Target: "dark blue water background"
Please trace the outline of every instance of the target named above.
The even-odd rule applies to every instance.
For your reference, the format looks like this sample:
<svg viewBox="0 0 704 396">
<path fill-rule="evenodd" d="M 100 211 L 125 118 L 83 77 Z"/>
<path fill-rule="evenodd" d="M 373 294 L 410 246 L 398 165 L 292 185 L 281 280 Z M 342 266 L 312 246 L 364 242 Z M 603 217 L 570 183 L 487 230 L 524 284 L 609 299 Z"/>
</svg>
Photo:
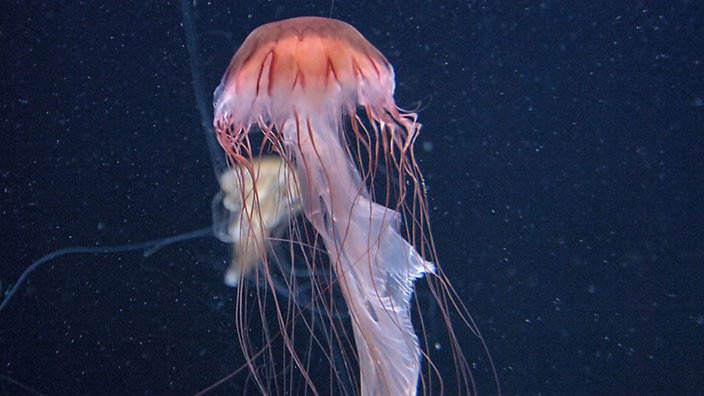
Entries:
<svg viewBox="0 0 704 396">
<path fill-rule="evenodd" d="M 355 25 L 396 66 L 398 105 L 419 108 L 423 129 L 417 155 L 429 189 L 432 224 L 441 261 L 482 330 L 494 359 L 505 394 L 701 394 L 704 386 L 704 37 L 702 4 L 695 1 L 630 2 L 400 2 L 337 2 L 331 15 Z M 4 291 L 32 261 L 53 250 L 70 245 L 106 245 L 147 240 L 200 228 L 210 223 L 210 200 L 217 187 L 195 104 L 179 2 L 68 2 L 5 2 L 0 17 L 1 110 L 0 201 L 0 279 Z M 0 395 L 24 393 L 9 377 L 46 394 L 190 394 L 216 381 L 241 364 L 232 321 L 233 292 L 221 283 L 227 247 L 209 239 L 178 244 L 146 259 L 140 253 L 59 258 L 34 273 L 0 317 Z M 207 96 L 215 88 L 232 54 L 250 30 L 263 23 L 297 15 L 329 15 L 330 2 L 274 2 L 263 5 L 198 3 L 194 8 Z M 491 394 L 493 385 L 479 362 L 480 390 Z"/>
</svg>

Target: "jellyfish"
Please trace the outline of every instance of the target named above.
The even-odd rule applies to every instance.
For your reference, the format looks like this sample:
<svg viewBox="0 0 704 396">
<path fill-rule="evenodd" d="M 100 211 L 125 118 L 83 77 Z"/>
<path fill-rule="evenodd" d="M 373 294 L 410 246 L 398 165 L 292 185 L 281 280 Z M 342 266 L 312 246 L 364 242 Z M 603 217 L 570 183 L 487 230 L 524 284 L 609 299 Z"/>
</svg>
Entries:
<svg viewBox="0 0 704 396">
<path fill-rule="evenodd" d="M 343 22 L 325 18 L 303 17 L 267 24 L 253 31 L 235 54 L 215 93 L 213 129 L 204 125 L 221 191 L 213 199 L 213 223 L 210 227 L 172 237 L 126 245 L 71 247 L 54 251 L 30 265 L 0 301 L 1 312 L 30 273 L 46 263 L 66 254 L 102 254 L 140 250 L 148 257 L 169 244 L 214 235 L 231 245 L 231 259 L 223 280 L 236 289 L 235 318 L 238 342 L 247 363 L 232 375 L 248 370 L 245 393 L 251 383 L 263 394 L 339 394 L 392 395 L 476 393 L 472 369 L 457 335 L 473 335 L 480 341 L 495 379 L 497 375 L 485 344 L 470 315 L 438 263 L 432 237 L 423 178 L 414 156 L 414 143 L 421 129 L 415 113 L 397 107 L 393 98 L 395 79 L 392 65 L 357 30 Z M 206 118 L 194 54 L 198 53 L 186 0 L 181 3 L 200 119 Z M 213 148 L 218 144 L 224 150 L 225 164 Z M 424 278 L 424 297 L 420 299 L 416 288 Z"/>
<path fill-rule="evenodd" d="M 252 315 L 245 312 L 250 294 L 238 291 L 237 331 L 253 380 L 263 393 L 280 393 L 285 385 L 270 384 L 285 369 L 270 360 L 280 360 L 300 374 L 311 393 L 379 395 L 414 395 L 420 390 L 431 394 L 443 389 L 444 373 L 432 362 L 427 338 L 419 339 L 413 323 L 411 305 L 416 280 L 425 277 L 446 325 L 455 367 L 451 370 L 460 389 L 473 388 L 470 370 L 451 324 L 449 306 L 456 307 L 465 326 L 477 334 L 454 290 L 436 263 L 423 178 L 413 154 L 414 144 L 421 128 L 416 113 L 400 109 L 394 101 L 395 78 L 393 68 L 386 58 L 351 25 L 337 20 L 318 17 L 300 17 L 266 24 L 252 31 L 234 55 L 214 95 L 214 125 L 217 138 L 233 171 L 220 180 L 237 187 L 230 194 L 242 195 L 222 205 L 236 210 L 226 235 L 229 240 L 238 242 L 225 282 L 241 286 L 250 278 L 261 279 L 256 285 L 276 290 L 274 277 L 266 274 L 280 262 L 289 263 L 280 276 L 295 300 L 295 274 L 303 273 L 312 285 L 305 301 L 285 301 L 281 294 L 257 292 L 256 298 L 273 302 L 277 332 L 266 331 L 265 336 L 282 340 L 283 352 L 266 343 L 259 348 L 250 348 L 245 340 L 251 333 Z M 320 350 L 328 360 L 330 380 L 338 385 L 321 385 L 312 370 L 311 350 Z M 286 254 L 274 254 L 264 245 L 274 226 L 285 226 Z M 261 171 L 262 157 L 274 155 L 280 159 L 273 176 Z M 318 334 L 301 341 L 300 328 Z M 349 315 L 348 323 L 340 319 L 341 311 Z M 424 328 L 423 317 L 419 315 L 419 327 Z M 427 374 L 421 375 L 424 360 Z M 272 322 L 261 314 L 262 322 Z"/>
</svg>

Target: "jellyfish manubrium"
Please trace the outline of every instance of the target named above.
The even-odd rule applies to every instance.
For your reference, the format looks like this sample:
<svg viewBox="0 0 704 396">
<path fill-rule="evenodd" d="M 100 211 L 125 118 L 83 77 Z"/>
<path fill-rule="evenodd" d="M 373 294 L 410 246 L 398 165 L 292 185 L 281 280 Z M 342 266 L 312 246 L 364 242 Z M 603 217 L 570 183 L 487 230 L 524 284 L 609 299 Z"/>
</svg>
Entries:
<svg viewBox="0 0 704 396">
<path fill-rule="evenodd" d="M 397 108 L 393 96 L 395 85 L 393 69 L 388 60 L 353 27 L 335 19 L 303 17 L 266 24 L 253 31 L 234 55 L 214 95 L 214 124 L 218 141 L 224 149 L 231 169 L 221 180 L 222 187 L 234 186 L 229 193 L 216 199 L 227 209 L 225 239 L 236 243 L 232 264 L 226 276 L 227 284 L 238 285 L 236 317 L 238 336 L 254 382 L 263 393 L 361 394 L 366 395 L 415 395 L 420 387 L 423 393 L 439 393 L 445 384 L 442 369 L 433 364 L 428 337 L 418 337 L 412 320 L 424 329 L 422 314 L 413 319 L 411 304 L 415 281 L 426 274 L 428 289 L 439 310 L 452 355 L 454 383 L 461 389 L 472 389 L 471 374 L 453 331 L 448 307 L 455 308 L 467 329 L 475 331 L 464 309 L 436 263 L 422 176 L 414 158 L 413 149 L 420 127 L 415 113 Z M 257 346 L 250 339 L 254 323 L 253 309 L 259 310 L 264 341 Z M 264 156 L 278 156 L 273 175 L 263 170 Z M 248 282 L 257 284 L 254 294 L 241 290 Z M 242 196 L 226 202 L 233 193 Z M 322 358 L 312 358 L 316 350 Z M 274 320 L 263 311 L 273 312 Z M 282 347 L 272 346 L 276 339 Z"/>
</svg>

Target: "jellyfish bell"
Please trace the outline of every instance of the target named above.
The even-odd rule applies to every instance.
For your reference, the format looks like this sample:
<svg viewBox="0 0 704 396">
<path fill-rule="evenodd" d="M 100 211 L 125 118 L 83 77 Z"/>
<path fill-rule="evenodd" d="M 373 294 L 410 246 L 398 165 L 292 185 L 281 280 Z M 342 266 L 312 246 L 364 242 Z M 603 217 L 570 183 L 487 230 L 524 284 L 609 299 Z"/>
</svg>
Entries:
<svg viewBox="0 0 704 396">
<path fill-rule="evenodd" d="M 263 25 L 252 32 L 233 57 L 219 87 L 215 90 L 216 129 L 222 130 L 232 125 L 244 126 L 266 121 L 282 124 L 292 116 L 292 103 L 295 103 L 295 111 L 300 114 L 310 114 L 321 113 L 321 108 L 334 122 L 342 110 L 354 115 L 356 105 L 369 106 L 369 110 L 396 109 L 393 99 L 394 83 L 393 70 L 387 59 L 355 29 L 346 23 L 331 19 L 315 17 L 301 17 Z"/>
<path fill-rule="evenodd" d="M 422 177 L 414 158 L 413 144 L 421 128 L 414 113 L 398 109 L 394 100 L 394 71 L 387 59 L 352 26 L 332 18 L 300 17 L 267 24 L 253 30 L 234 55 L 214 95 L 216 136 L 232 168 L 251 168 L 262 155 L 275 154 L 295 172 L 299 192 L 296 204 L 304 220 L 289 222 L 289 242 L 305 251 L 291 259 L 304 260 L 311 274 L 327 270 L 334 274 L 335 286 L 342 295 L 351 319 L 346 323 L 335 320 L 323 321 L 322 331 L 331 342 L 316 343 L 331 364 L 330 382 L 348 375 L 356 395 L 415 395 L 418 390 L 430 394 L 441 388 L 448 377 L 431 360 L 428 340 L 419 340 L 411 319 L 411 300 L 416 280 L 426 275 L 429 288 L 442 313 L 455 364 L 451 371 L 459 388 L 468 392 L 473 388 L 470 370 L 451 325 L 449 309 L 455 306 L 463 323 L 477 334 L 467 314 L 441 270 L 437 268 Z M 278 329 L 290 365 L 303 375 L 305 386 L 315 394 L 325 388 L 311 373 L 311 347 L 300 349 L 291 322 L 301 319 L 312 334 L 322 326 L 299 314 L 300 308 L 282 307 L 274 293 L 269 297 L 275 301 Z M 259 373 L 257 360 L 267 359 L 266 344 L 258 352 L 242 347 L 250 362 L 251 375 L 263 393 L 272 392 L 271 379 Z M 326 302 L 328 287 L 312 287 L 316 294 L 308 303 L 322 307 L 318 312 L 334 313 L 338 307 Z M 246 339 L 250 315 L 236 315 L 239 338 Z M 240 203 L 245 202 L 254 207 L 252 218 L 267 216 L 263 209 L 247 199 L 248 188 L 242 188 Z M 266 233 L 263 227 L 237 230 L 252 233 L 243 240 L 258 240 Z M 261 264 L 266 268 L 267 258 L 264 250 L 253 250 Z M 305 252 L 306 246 L 326 251 L 324 255 Z M 337 393 L 349 392 L 348 384 L 335 388 Z M 422 359 L 426 361 L 426 372 L 421 376 Z M 259 184 L 255 181 L 252 188 L 256 194 Z M 246 294 L 238 293 L 238 300 L 246 298 Z"/>
</svg>

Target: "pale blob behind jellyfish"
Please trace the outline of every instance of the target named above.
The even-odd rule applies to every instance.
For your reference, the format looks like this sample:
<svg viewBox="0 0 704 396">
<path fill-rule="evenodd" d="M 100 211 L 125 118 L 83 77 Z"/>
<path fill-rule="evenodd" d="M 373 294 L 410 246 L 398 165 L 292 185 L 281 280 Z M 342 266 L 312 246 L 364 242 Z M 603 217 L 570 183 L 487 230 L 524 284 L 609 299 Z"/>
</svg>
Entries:
<svg viewBox="0 0 704 396">
<path fill-rule="evenodd" d="M 275 156 L 258 158 L 250 166 L 230 169 L 219 176 L 220 190 L 213 199 L 213 222 L 214 234 L 224 242 L 231 243 L 233 252 L 231 263 L 225 274 L 225 284 L 234 287 L 239 285 L 240 277 L 245 276 L 259 263 L 267 248 L 267 241 L 279 226 L 288 222 L 299 212 L 301 205 L 297 180 L 293 171 L 286 162 Z"/>
<path fill-rule="evenodd" d="M 383 55 L 350 25 L 337 20 L 315 17 L 302 17 L 266 24 L 253 31 L 235 54 L 214 95 L 214 124 L 218 141 L 225 151 L 231 169 L 220 178 L 223 191 L 214 202 L 226 209 L 215 220 L 221 239 L 234 242 L 234 254 L 225 282 L 238 287 L 236 321 L 239 338 L 253 379 L 262 393 L 285 393 L 395 395 L 436 394 L 442 392 L 446 381 L 452 382 L 460 394 L 475 391 L 471 371 L 457 340 L 449 311 L 453 308 L 465 332 L 479 333 L 441 270 L 437 268 L 423 181 L 412 150 L 420 129 L 415 113 L 398 109 L 393 98 L 395 84 L 393 68 Z M 454 366 L 449 369 L 436 366 L 431 358 L 432 346 L 422 330 L 420 341 L 412 322 L 411 303 L 415 281 L 424 275 L 444 326 Z M 267 342 L 259 348 L 248 343 L 253 315 L 247 311 L 253 304 L 273 306 L 275 325 L 261 313 L 262 326 L 273 325 L 275 330 L 262 330 L 265 337 L 282 341 L 283 353 Z M 325 382 L 313 374 L 313 350 L 320 350 L 329 364 L 329 377 Z M 273 255 L 267 247 L 275 228 L 286 228 L 279 240 L 289 243 L 284 254 Z M 260 279 L 256 287 L 290 291 L 286 302 L 281 293 L 256 291 L 256 304 L 243 288 L 249 279 Z M 292 380 L 276 381 L 293 367 L 304 380 L 305 393 Z M 310 282 L 304 299 L 297 286 L 302 275 Z M 271 274 L 275 262 L 283 268 L 277 278 Z M 344 298 L 343 308 L 336 300 L 334 289 Z M 273 174 L 263 170 L 265 163 L 272 163 Z M 419 306 L 418 326 L 425 327 Z M 301 329 L 312 334 L 302 340 Z"/>
</svg>

